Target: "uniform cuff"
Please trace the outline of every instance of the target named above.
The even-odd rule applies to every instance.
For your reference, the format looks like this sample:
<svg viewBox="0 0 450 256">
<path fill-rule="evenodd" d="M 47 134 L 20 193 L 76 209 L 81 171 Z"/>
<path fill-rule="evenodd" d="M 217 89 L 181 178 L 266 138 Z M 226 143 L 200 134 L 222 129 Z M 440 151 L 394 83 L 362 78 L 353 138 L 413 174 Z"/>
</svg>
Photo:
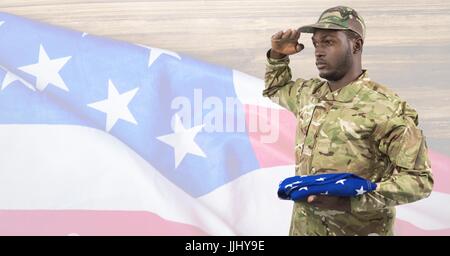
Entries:
<svg viewBox="0 0 450 256">
<path fill-rule="evenodd" d="M 270 58 L 270 50 L 268 50 L 266 54 L 267 60 L 270 65 L 289 64 L 289 56 L 286 56 L 280 59 Z"/>
<path fill-rule="evenodd" d="M 360 195 L 362 196 L 352 197 L 350 198 L 351 212 L 356 212 L 365 211 L 364 207 L 362 206 L 361 201 L 362 197 L 366 195 Z"/>
</svg>

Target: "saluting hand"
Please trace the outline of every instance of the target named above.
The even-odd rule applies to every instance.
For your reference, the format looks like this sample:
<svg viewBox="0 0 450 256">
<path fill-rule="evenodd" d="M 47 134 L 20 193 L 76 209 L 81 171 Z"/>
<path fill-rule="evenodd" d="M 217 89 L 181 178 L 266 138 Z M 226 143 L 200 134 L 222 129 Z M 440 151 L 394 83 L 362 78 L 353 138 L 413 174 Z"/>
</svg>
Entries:
<svg viewBox="0 0 450 256">
<path fill-rule="evenodd" d="M 299 52 L 304 49 L 304 45 L 298 43 L 301 33 L 298 31 L 293 29 L 289 29 L 285 31 L 280 31 L 271 36 L 271 42 L 272 48 L 270 52 L 270 57 L 275 58 L 282 58 L 287 55 L 295 54 Z"/>
</svg>

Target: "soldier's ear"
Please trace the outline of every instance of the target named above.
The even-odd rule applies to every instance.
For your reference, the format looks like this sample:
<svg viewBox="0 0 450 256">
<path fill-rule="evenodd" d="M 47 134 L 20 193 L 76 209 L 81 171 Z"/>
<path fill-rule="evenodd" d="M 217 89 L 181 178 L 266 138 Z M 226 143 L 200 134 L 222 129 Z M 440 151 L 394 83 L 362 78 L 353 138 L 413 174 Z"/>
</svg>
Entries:
<svg viewBox="0 0 450 256">
<path fill-rule="evenodd" d="M 363 46 L 363 42 L 362 38 L 358 37 L 353 40 L 353 54 L 361 53 L 362 51 Z"/>
</svg>

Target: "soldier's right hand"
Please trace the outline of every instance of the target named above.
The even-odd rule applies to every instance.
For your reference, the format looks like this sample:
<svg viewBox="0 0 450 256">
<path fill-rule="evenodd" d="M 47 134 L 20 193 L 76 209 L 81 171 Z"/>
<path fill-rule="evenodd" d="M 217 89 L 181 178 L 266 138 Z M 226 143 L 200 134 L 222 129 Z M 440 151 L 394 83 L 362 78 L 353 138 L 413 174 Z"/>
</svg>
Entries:
<svg viewBox="0 0 450 256">
<path fill-rule="evenodd" d="M 271 43 L 272 47 L 270 53 L 270 57 L 277 58 L 281 58 L 287 55 L 295 54 L 299 52 L 304 49 L 304 45 L 298 43 L 299 38 L 301 33 L 297 30 L 289 29 L 285 31 L 280 31 L 275 34 L 271 37 Z"/>
</svg>

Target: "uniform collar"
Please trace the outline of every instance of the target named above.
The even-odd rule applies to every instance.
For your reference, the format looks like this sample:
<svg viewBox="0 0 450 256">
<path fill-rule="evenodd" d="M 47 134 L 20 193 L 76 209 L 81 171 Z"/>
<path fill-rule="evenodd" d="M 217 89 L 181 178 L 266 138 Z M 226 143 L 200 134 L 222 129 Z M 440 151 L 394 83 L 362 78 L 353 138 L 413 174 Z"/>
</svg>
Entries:
<svg viewBox="0 0 450 256">
<path fill-rule="evenodd" d="M 324 83 L 323 89 L 321 93 L 317 91 L 316 95 L 321 99 L 328 101 L 347 102 L 351 102 L 353 99 L 362 88 L 363 84 L 368 81 L 370 81 L 367 70 L 363 70 L 363 73 L 355 80 L 351 82 L 345 86 L 335 91 L 331 92 L 327 82 Z"/>
</svg>

